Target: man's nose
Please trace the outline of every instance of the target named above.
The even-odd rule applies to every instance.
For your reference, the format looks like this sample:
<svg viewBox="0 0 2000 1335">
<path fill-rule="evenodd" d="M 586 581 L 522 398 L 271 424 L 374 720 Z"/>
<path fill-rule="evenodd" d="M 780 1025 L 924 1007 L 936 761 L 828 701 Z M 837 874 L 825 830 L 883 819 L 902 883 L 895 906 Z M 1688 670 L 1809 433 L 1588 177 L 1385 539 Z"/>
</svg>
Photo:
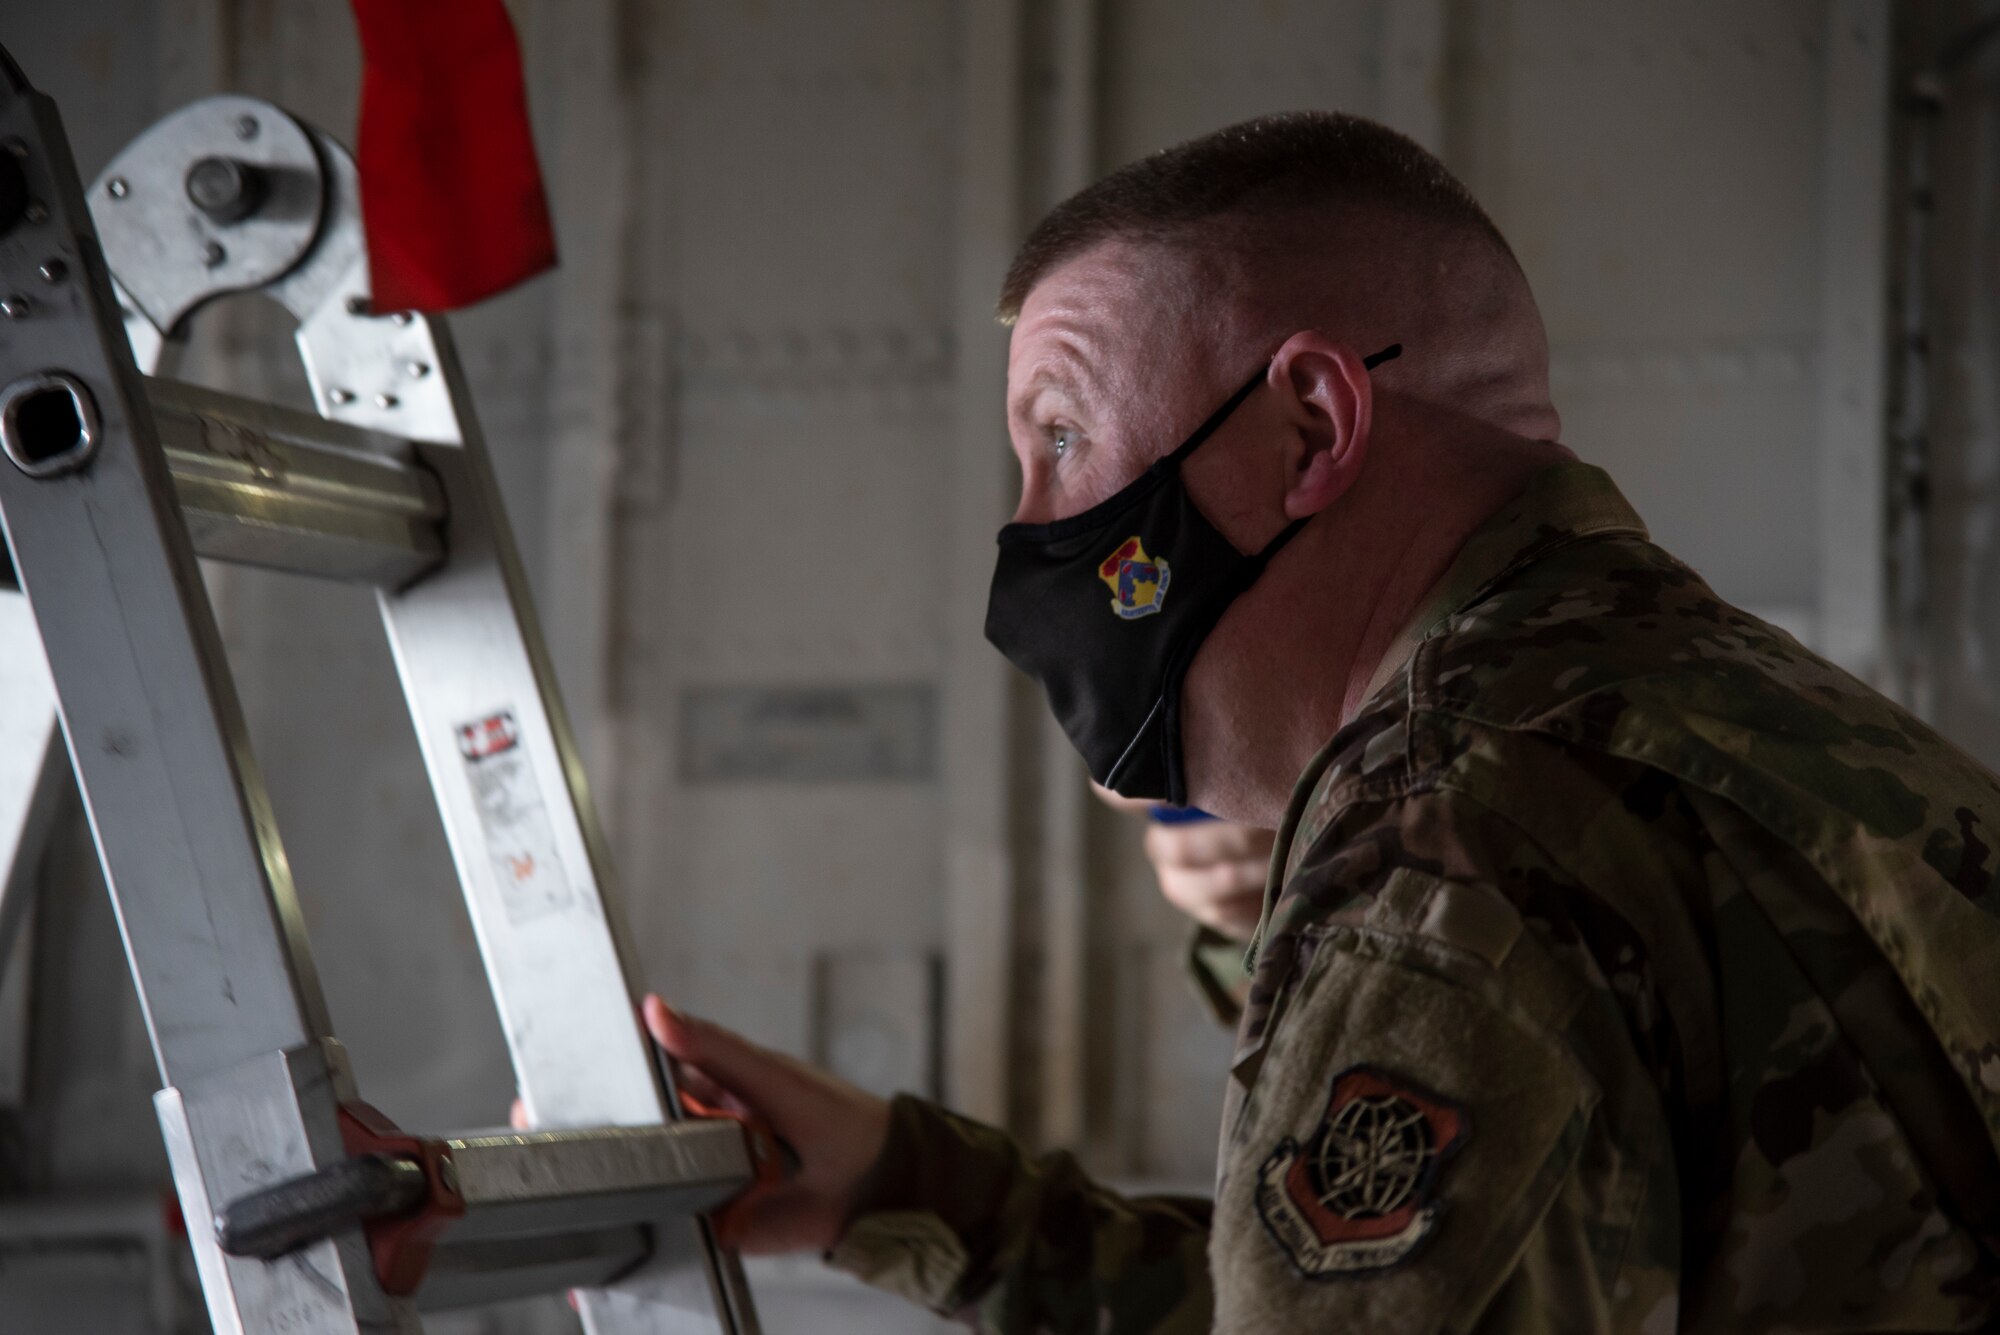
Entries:
<svg viewBox="0 0 2000 1335">
<path fill-rule="evenodd" d="M 1021 494 L 1012 520 L 1016 523 L 1038 524 L 1050 522 L 1060 516 L 1058 494 L 1047 469 L 1029 466 L 1023 470 Z"/>
</svg>

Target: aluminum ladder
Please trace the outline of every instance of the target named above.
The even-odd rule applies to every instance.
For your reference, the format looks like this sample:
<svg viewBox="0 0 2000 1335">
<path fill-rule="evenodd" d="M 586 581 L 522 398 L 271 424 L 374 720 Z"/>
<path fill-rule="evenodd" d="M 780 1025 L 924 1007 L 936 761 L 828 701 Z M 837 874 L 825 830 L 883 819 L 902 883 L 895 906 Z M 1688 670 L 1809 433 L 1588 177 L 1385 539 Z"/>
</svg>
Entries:
<svg viewBox="0 0 2000 1335">
<path fill-rule="evenodd" d="M 775 1170 L 777 1149 L 761 1132 L 724 1118 L 682 1119 L 671 1073 L 638 1024 L 607 854 L 452 342 L 442 319 L 371 309 L 354 162 L 338 143 L 266 102 L 227 95 L 200 100 L 150 127 L 83 189 L 55 109 L 0 52 L 0 514 L 21 592 L 0 593 L 0 670 L 11 788 L 0 796 L 0 854 L 29 855 L 57 784 L 49 679 L 164 1085 L 154 1102 L 215 1330 L 271 1335 L 420 1330 L 419 1310 L 576 1287 L 584 1326 L 596 1335 L 757 1330 L 746 1284 L 700 1214 Z M 327 1018 L 281 841 L 253 758 L 197 555 L 374 585 L 533 1132 L 411 1136 L 362 1103 Z M 318 417 L 159 378 L 197 307 L 220 294 L 254 288 L 292 312 Z M 16 874 L 0 911 L 0 962 L 27 877 Z"/>
</svg>

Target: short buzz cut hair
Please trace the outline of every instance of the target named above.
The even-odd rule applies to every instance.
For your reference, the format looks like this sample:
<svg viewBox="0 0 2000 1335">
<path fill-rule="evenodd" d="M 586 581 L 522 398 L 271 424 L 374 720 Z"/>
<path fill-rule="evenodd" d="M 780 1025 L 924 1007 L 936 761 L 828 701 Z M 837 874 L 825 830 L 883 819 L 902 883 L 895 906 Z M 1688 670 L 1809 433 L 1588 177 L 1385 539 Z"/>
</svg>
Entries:
<svg viewBox="0 0 2000 1335">
<path fill-rule="evenodd" d="M 1342 206 L 1381 207 L 1479 233 L 1512 259 L 1508 244 L 1474 197 L 1434 155 L 1403 134 L 1365 117 L 1330 111 L 1305 111 L 1269 115 L 1238 123 L 1145 157 L 1116 170 L 1059 204 L 1036 225 L 1014 258 L 1002 286 L 997 313 L 1007 324 L 1016 319 L 1031 289 L 1054 268 L 1102 242 L 1119 238 L 1164 244 L 1186 243 L 1232 220 Z"/>
</svg>

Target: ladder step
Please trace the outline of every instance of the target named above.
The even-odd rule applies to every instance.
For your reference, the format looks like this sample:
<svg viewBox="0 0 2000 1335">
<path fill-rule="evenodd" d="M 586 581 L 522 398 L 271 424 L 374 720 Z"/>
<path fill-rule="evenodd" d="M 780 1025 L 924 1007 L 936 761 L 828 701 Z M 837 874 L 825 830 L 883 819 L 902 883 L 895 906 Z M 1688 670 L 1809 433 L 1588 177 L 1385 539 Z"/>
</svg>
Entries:
<svg viewBox="0 0 2000 1335">
<path fill-rule="evenodd" d="M 465 1212 L 443 1235 L 448 1240 L 553 1233 L 689 1217 L 723 1202 L 744 1188 L 756 1175 L 744 1126 L 730 1119 L 713 1119 L 649 1126 L 492 1133 L 442 1138 Z"/>
<path fill-rule="evenodd" d="M 216 1212 L 215 1238 L 227 1254 L 271 1260 L 357 1224 L 367 1226 L 379 1276 L 387 1293 L 427 1292 L 426 1306 L 449 1306 L 535 1292 L 534 1284 L 593 1285 L 605 1282 L 647 1255 L 654 1239 L 642 1226 L 685 1220 L 726 1200 L 759 1176 L 757 1163 L 778 1153 L 775 1145 L 732 1118 L 687 1120 L 661 1125 L 478 1133 L 425 1138 L 401 1132 L 372 1109 L 358 1104 L 343 1110 L 349 1157 L 238 1197 Z M 432 1265 L 445 1260 L 443 1277 Z"/>
<path fill-rule="evenodd" d="M 390 588 L 406 586 L 443 560 L 446 501 L 437 479 L 419 463 L 412 442 L 281 407 L 180 382 L 148 377 L 146 385 L 174 486 L 195 550 L 205 557 Z"/>
</svg>

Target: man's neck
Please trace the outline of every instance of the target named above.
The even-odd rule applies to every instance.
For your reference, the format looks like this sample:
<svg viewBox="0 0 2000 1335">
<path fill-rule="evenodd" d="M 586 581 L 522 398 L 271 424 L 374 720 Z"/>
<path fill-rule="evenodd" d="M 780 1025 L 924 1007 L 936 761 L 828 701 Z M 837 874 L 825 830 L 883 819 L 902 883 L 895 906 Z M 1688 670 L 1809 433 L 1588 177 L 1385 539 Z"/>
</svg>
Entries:
<svg viewBox="0 0 2000 1335">
<path fill-rule="evenodd" d="M 1350 514 L 1331 518 L 1314 563 L 1331 577 L 1318 580 L 1320 633 L 1290 640 L 1296 659 L 1284 668 L 1269 663 L 1275 679 L 1324 684 L 1288 704 L 1279 725 L 1289 736 L 1276 751 L 1285 759 L 1257 778 L 1258 793 L 1244 795 L 1272 825 L 1279 821 L 1297 778 L 1336 732 L 1356 718 L 1376 691 L 1403 665 L 1415 642 L 1407 636 L 1469 538 L 1521 492 L 1536 473 L 1574 455 L 1554 442 L 1524 440 L 1471 420 L 1416 405 L 1373 442 L 1379 461 L 1394 461 L 1354 495 Z"/>
<path fill-rule="evenodd" d="M 1411 645 L 1402 638 L 1471 536 L 1522 491 L 1536 472 L 1574 456 L 1553 441 L 1531 441 L 1429 405 L 1403 399 L 1377 417 L 1370 464 L 1352 491 L 1314 521 L 1225 616 L 1212 638 L 1229 646 L 1221 657 L 1198 654 L 1184 691 L 1184 734 L 1193 772 L 1209 778 L 1192 800 L 1239 823 L 1276 827 L 1297 779 L 1334 733 L 1356 717 L 1382 679 L 1398 668 Z"/>
<path fill-rule="evenodd" d="M 1375 600 L 1352 637 L 1339 711 L 1339 726 L 1350 723 L 1386 678 L 1400 668 L 1414 644 L 1407 636 L 1470 537 L 1520 494 L 1537 472 L 1575 456 L 1556 442 L 1528 440 L 1418 404 L 1400 426 L 1405 439 L 1377 442 L 1398 453 L 1406 466 L 1386 496 L 1378 493 L 1377 527 L 1403 536 L 1372 546 Z"/>
</svg>

